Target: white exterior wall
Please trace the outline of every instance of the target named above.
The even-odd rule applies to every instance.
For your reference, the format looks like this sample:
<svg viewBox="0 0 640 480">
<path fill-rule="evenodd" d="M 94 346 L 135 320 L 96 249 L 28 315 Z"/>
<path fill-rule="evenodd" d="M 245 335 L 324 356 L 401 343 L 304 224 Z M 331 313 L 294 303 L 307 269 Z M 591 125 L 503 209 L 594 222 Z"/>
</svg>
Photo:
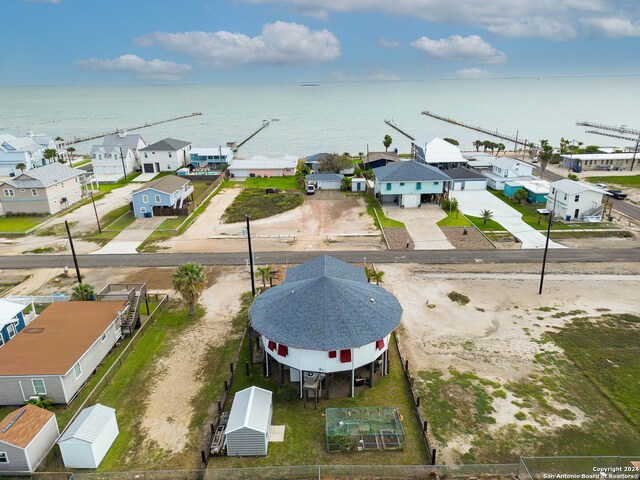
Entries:
<svg viewBox="0 0 640 480">
<path fill-rule="evenodd" d="M 570 217 L 573 219 L 582 219 L 585 213 L 601 205 L 603 194 L 595 191 L 587 190 L 583 191 L 578 194 L 566 194 L 558 189 L 557 200 L 555 207 L 555 214 L 563 219 Z M 547 201 L 546 208 L 552 212 L 554 209 L 554 194 L 552 190 L 547 197 Z M 577 208 L 579 210 L 578 217 L 574 216 Z M 576 195 L 580 196 L 577 202 L 575 200 Z"/>
<path fill-rule="evenodd" d="M 44 148 L 33 152 L 13 151 L 8 152 L 0 151 L 0 176 L 10 176 L 13 172 L 16 176 L 22 173 L 21 170 L 16 170 L 14 166 L 22 162 L 27 166 L 25 171 L 37 166 L 42 166 L 42 159 Z"/>
<path fill-rule="evenodd" d="M 139 152 L 143 172 L 145 171 L 144 164 L 152 164 L 154 168 L 153 172 L 174 171 L 186 165 L 189 159 L 189 150 L 190 146 L 188 146 L 176 151 L 147 151 Z M 155 163 L 158 163 L 159 171 L 156 167 Z"/>
<path fill-rule="evenodd" d="M 70 438 L 59 444 L 64 464 L 66 468 L 97 468 L 117 437 L 119 433 L 115 412 L 112 417 L 99 434 L 95 441 L 91 443 L 78 439 Z"/>
<path fill-rule="evenodd" d="M 288 348 L 288 357 L 283 357 L 277 354 L 277 351 L 272 351 L 268 349 L 269 340 L 263 336 L 262 339 L 265 351 L 280 363 L 296 369 L 307 372 L 318 372 L 327 373 L 351 370 L 372 363 L 383 353 L 388 349 L 390 337 L 390 334 L 384 338 L 385 347 L 381 350 L 376 349 L 376 341 L 358 348 L 352 349 L 352 362 L 344 363 L 340 362 L 340 351 L 337 351 L 336 358 L 329 358 L 327 351 L 306 350 L 302 349 Z"/>
<path fill-rule="evenodd" d="M 119 150 L 114 158 L 113 153 L 106 155 L 100 152 L 96 152 L 95 157 L 92 161 L 95 176 L 96 175 L 120 175 L 124 176 L 122 161 L 120 158 Z M 131 150 L 127 150 L 124 162 L 127 174 L 133 172 L 136 166 L 136 160 L 134 155 Z M 125 149 L 123 149 L 124 154 Z"/>
<path fill-rule="evenodd" d="M 465 190 L 485 190 L 487 186 L 487 180 L 472 180 L 466 179 L 464 180 L 455 180 L 450 184 L 452 185 L 451 189 L 456 191 Z M 504 184 L 502 184 L 502 188 L 504 188 Z"/>
<path fill-rule="evenodd" d="M 29 462 L 31 471 L 35 471 L 42 461 L 49 450 L 55 443 L 59 435 L 59 430 L 55 414 L 33 439 L 26 448 L 27 458 Z"/>
<path fill-rule="evenodd" d="M 328 190 L 340 190 L 341 186 L 341 181 L 321 180 L 317 181 L 318 187 L 319 189 Z"/>
</svg>

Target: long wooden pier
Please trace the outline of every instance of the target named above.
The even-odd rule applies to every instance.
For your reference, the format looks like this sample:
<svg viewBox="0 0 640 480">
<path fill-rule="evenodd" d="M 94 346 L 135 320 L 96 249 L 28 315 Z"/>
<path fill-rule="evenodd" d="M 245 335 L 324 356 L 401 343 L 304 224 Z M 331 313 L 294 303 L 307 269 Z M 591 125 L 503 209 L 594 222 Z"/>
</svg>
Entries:
<svg viewBox="0 0 640 480">
<path fill-rule="evenodd" d="M 73 137 L 72 139 L 65 141 L 65 145 L 75 144 L 111 135 L 118 134 L 121 130 L 128 131 L 132 131 L 157 125 L 201 115 L 203 114 L 200 112 L 192 112 L 192 113 L 158 121 L 141 124 L 123 129 L 118 129 L 118 128 L 111 130 L 80 137 Z"/>
<path fill-rule="evenodd" d="M 415 138 L 404 131 L 391 121 L 385 119 L 384 122 L 391 127 L 405 136 L 409 139 L 413 141 Z"/>
<path fill-rule="evenodd" d="M 270 125 L 270 121 L 264 120 L 262 126 L 260 127 L 255 131 L 243 140 L 235 145 L 233 148 L 234 151 L 236 151 L 243 145 L 255 136 L 261 131 Z"/>
<path fill-rule="evenodd" d="M 439 120 L 486 134 L 509 142 L 513 142 L 515 145 L 519 144 L 526 147 L 532 143 L 525 139 L 519 138 L 518 137 L 498 132 L 498 130 L 493 131 L 463 122 L 428 111 L 421 111 L 422 115 L 426 115 Z"/>
</svg>

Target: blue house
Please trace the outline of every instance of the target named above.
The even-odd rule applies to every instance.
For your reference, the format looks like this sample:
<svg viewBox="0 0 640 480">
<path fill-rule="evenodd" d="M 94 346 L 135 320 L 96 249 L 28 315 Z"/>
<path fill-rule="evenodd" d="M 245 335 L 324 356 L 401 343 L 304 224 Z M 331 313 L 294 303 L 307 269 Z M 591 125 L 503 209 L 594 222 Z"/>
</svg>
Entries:
<svg viewBox="0 0 640 480">
<path fill-rule="evenodd" d="M 147 183 L 142 187 L 136 190 L 132 194 L 132 199 L 134 216 L 140 218 L 144 217 L 149 218 L 155 215 L 163 216 L 172 215 L 182 215 L 187 213 L 188 205 L 192 203 L 192 195 L 195 189 L 190 184 L 189 180 L 173 175 L 168 175 Z"/>
<path fill-rule="evenodd" d="M 23 311 L 27 308 L 24 304 L 16 303 L 5 300 L 0 300 L 0 347 L 7 343 L 31 321 L 35 316 L 35 309 L 32 302 L 31 305 L 31 312 L 27 314 Z"/>
<path fill-rule="evenodd" d="M 234 157 L 234 153 L 232 148 L 220 146 L 216 148 L 212 147 L 192 147 L 189 153 L 188 169 L 189 174 L 207 174 L 211 172 L 219 173 L 224 165 L 230 165 Z"/>
<path fill-rule="evenodd" d="M 451 181 L 450 177 L 437 168 L 415 161 L 402 161 L 389 164 L 383 167 L 372 169 L 375 176 L 374 193 L 382 203 L 397 203 L 400 207 L 413 208 L 418 207 L 424 202 L 431 202 L 444 192 L 446 184 Z"/>
</svg>

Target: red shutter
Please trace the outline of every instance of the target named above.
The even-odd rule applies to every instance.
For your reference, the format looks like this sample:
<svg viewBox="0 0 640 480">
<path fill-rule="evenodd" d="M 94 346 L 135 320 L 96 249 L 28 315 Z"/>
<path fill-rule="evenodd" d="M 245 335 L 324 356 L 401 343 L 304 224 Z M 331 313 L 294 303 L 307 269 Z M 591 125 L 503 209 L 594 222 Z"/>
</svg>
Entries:
<svg viewBox="0 0 640 480">
<path fill-rule="evenodd" d="M 328 357 L 331 358 L 335 358 L 337 357 L 337 353 L 334 349 L 333 351 L 329 351 L 328 353 Z"/>
<path fill-rule="evenodd" d="M 345 350 L 341 350 L 340 353 L 340 359 L 341 363 L 347 363 L 351 362 L 352 356 L 351 357 L 351 352 L 350 348 Z"/>
<path fill-rule="evenodd" d="M 376 349 L 381 350 L 383 349 L 385 345 L 384 343 L 384 339 L 381 339 L 376 342 Z"/>
<path fill-rule="evenodd" d="M 268 343 L 268 349 L 272 351 L 274 351 L 276 347 L 276 343 L 275 342 L 270 340 Z"/>
<path fill-rule="evenodd" d="M 288 355 L 288 347 L 282 344 L 279 344 L 277 350 L 278 355 L 285 357 Z"/>
</svg>

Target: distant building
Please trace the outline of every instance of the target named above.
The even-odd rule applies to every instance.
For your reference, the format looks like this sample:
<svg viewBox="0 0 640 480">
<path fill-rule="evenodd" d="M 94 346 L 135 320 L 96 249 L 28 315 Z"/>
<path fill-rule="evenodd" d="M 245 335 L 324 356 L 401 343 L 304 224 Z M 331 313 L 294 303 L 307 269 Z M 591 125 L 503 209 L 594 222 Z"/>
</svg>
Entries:
<svg viewBox="0 0 640 480">
<path fill-rule="evenodd" d="M 450 168 L 457 168 L 462 167 L 468 162 L 462 155 L 460 149 L 456 146 L 438 137 L 428 134 L 412 141 L 411 148 L 411 152 L 413 157 L 417 162 L 424 163 L 442 170 L 446 170 Z"/>
<path fill-rule="evenodd" d="M 537 179 L 532 174 L 533 170 L 533 166 L 512 158 L 503 156 L 493 158 L 493 160 L 488 160 L 491 164 L 491 170 L 482 173 L 488 179 L 487 183 L 489 187 L 498 190 L 503 190 L 506 181 L 529 181 Z"/>
<path fill-rule="evenodd" d="M 10 134 L 0 134 L 0 176 L 14 176 L 23 172 L 15 167 L 22 163 L 25 167 L 25 171 L 57 161 L 56 158 L 49 160 L 44 159 L 44 151 L 47 149 L 56 149 L 56 144 L 50 137 L 43 134 L 34 134 L 30 132 L 26 135 L 20 137 Z"/>
<path fill-rule="evenodd" d="M 162 214 L 161 210 L 166 209 L 176 210 L 184 208 L 191 199 L 194 189 L 189 180 L 173 175 L 168 175 L 148 182 L 142 187 L 136 190 L 132 194 L 132 199 L 134 215 L 139 218 L 143 217 L 147 218 Z"/>
<path fill-rule="evenodd" d="M 372 169 L 387 165 L 394 162 L 403 160 L 398 157 L 398 155 L 394 152 L 369 152 L 362 160 L 361 165 L 362 169 Z"/>
<path fill-rule="evenodd" d="M 169 138 L 165 139 L 140 149 L 142 168 L 143 173 L 151 173 L 165 171 L 175 171 L 187 164 L 190 159 L 189 153 L 191 149 L 191 143 L 186 141 Z"/>
<path fill-rule="evenodd" d="M 468 168 L 453 168 L 445 171 L 448 176 L 453 180 L 450 183 L 450 190 L 485 190 L 487 186 L 487 178 L 483 175 L 475 170 Z"/>
<path fill-rule="evenodd" d="M 31 311 L 25 313 L 26 305 L 2 299 L 0 299 L 0 348 L 4 345 L 24 329 L 27 324 L 35 318 L 35 306 L 30 302 Z"/>
<path fill-rule="evenodd" d="M 269 157 L 257 155 L 248 160 L 233 159 L 228 169 L 231 177 L 238 179 L 260 177 L 265 178 L 270 177 L 291 176 L 295 175 L 299 157 L 294 155 L 287 155 L 283 157 Z"/>
<path fill-rule="evenodd" d="M 231 147 L 191 147 L 189 154 L 188 169 L 190 174 L 207 173 L 212 172 L 219 173 L 225 165 L 228 167 L 234 158 L 234 153 Z"/>
<path fill-rule="evenodd" d="M 407 161 L 405 162 L 395 162 L 383 167 L 377 168 L 373 170 L 375 177 L 374 192 L 380 199 L 382 203 L 396 203 L 402 207 L 413 208 L 418 207 L 424 202 L 430 202 L 443 193 L 446 185 L 451 179 L 448 175 L 436 168 L 416 161 Z"/>
<path fill-rule="evenodd" d="M 102 145 L 93 145 L 90 154 L 94 172 L 100 182 L 116 182 L 128 174 L 133 172 L 140 167 L 140 155 L 139 151 L 148 145 L 140 134 L 130 134 L 127 132 L 122 131 L 117 134 L 109 135 L 104 137 Z"/>
<path fill-rule="evenodd" d="M 329 154 L 325 152 L 309 155 L 305 160 L 305 166 L 311 169 L 312 173 L 319 173 L 319 168 L 320 162 Z"/>
<path fill-rule="evenodd" d="M 547 199 L 546 208 L 551 211 L 555 211 L 555 215 L 560 217 L 568 221 L 573 220 L 581 220 L 586 216 L 599 215 L 602 211 L 603 196 L 607 193 L 603 190 L 580 182 L 565 179 L 550 183 L 550 191 Z"/>
<path fill-rule="evenodd" d="M 32 169 L 15 177 L 0 183 L 0 203 L 5 214 L 53 214 L 76 203 L 83 198 L 85 183 L 85 176 L 87 172 L 55 162 L 41 167 Z"/>
<path fill-rule="evenodd" d="M 530 203 L 543 203 L 547 201 L 547 196 L 550 190 L 550 182 L 543 180 L 521 181 L 509 181 L 504 183 L 504 194 L 510 197 L 514 195 L 517 190 L 524 189 L 527 193 L 527 201 Z"/>
<path fill-rule="evenodd" d="M 635 156 L 635 167 L 640 163 L 640 155 L 636 153 L 607 153 L 589 154 L 561 155 L 562 161 L 562 167 L 571 170 L 601 170 L 605 171 L 616 170 L 630 170 Z"/>
</svg>

